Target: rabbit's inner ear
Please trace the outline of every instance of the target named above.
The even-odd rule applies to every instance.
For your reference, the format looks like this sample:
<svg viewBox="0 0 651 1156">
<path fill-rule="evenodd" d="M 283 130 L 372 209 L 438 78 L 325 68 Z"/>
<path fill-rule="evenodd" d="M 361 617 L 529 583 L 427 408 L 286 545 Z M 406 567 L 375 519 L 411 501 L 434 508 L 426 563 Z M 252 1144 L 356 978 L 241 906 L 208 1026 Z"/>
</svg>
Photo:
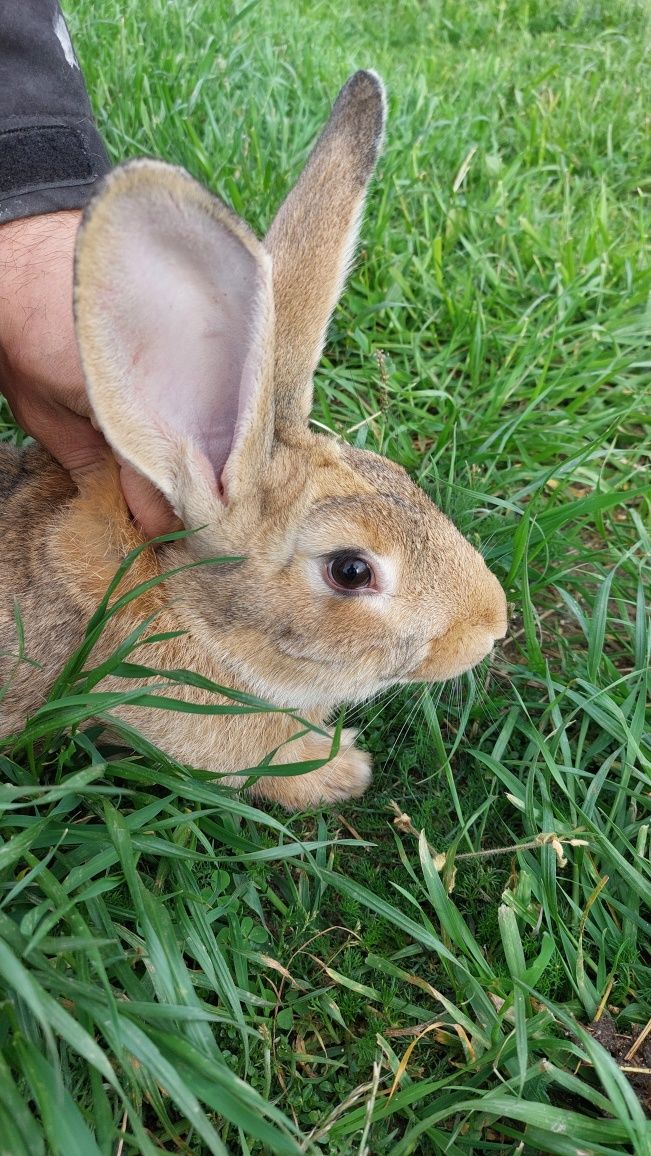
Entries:
<svg viewBox="0 0 651 1156">
<path fill-rule="evenodd" d="M 78 245 L 76 291 L 77 333 L 91 400 L 102 429 L 114 449 L 161 489 L 188 525 L 208 516 L 207 504 L 249 482 L 245 471 L 269 451 L 272 436 L 270 375 L 272 357 L 270 259 L 246 227 L 183 172 L 152 162 L 137 162 L 114 172 L 86 214 Z M 253 458 L 247 445 L 256 442 Z"/>
<path fill-rule="evenodd" d="M 140 419 L 190 440 L 208 460 L 216 478 L 220 478 L 230 451 L 238 412 L 248 338 L 247 325 L 248 306 L 256 294 L 256 265 L 247 253 L 242 260 L 239 242 L 227 234 L 219 239 L 218 251 L 191 251 L 191 245 L 170 244 L 170 238 L 152 233 L 145 239 L 139 238 L 134 252 L 122 257 L 121 280 L 128 291 L 113 302 L 116 327 L 116 353 L 120 356 L 126 386 L 140 411 Z M 255 383 L 247 381 L 249 391 Z"/>
</svg>

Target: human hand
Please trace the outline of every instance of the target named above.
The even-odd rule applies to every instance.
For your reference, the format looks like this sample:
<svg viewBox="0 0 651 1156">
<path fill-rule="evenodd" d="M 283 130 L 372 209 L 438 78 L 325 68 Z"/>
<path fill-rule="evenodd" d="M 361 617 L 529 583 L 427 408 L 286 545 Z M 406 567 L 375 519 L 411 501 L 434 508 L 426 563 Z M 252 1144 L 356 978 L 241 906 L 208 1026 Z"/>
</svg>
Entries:
<svg viewBox="0 0 651 1156">
<path fill-rule="evenodd" d="M 0 226 L 0 392 L 4 394 L 19 425 L 47 449 L 74 478 L 100 467 L 110 450 L 101 433 L 92 425 L 92 413 L 82 374 L 73 323 L 73 267 L 75 236 L 81 213 L 77 211 L 64 211 L 7 222 Z M 143 531 L 149 538 L 179 527 L 178 520 L 160 493 L 128 464 L 120 462 L 120 480 L 126 503 Z"/>
</svg>

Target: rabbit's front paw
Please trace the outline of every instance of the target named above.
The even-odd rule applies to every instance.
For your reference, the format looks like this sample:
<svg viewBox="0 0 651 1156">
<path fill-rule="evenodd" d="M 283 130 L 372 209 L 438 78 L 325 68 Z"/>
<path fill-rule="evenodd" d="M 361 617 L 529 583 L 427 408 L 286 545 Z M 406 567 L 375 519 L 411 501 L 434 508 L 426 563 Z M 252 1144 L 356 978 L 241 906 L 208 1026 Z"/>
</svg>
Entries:
<svg viewBox="0 0 651 1156">
<path fill-rule="evenodd" d="M 299 776 L 260 779 L 255 789 L 257 793 L 280 803 L 289 810 L 301 810 L 362 795 L 370 783 L 372 771 L 371 758 L 367 753 L 355 747 L 354 742 L 357 732 L 350 729 L 343 729 L 338 754 L 322 768 Z M 301 751 L 301 759 L 314 760 L 327 758 L 331 748 L 331 741 L 323 736 L 312 734 L 304 738 Z"/>
<path fill-rule="evenodd" d="M 319 801 L 332 802 L 362 795 L 370 784 L 372 773 L 372 762 L 369 754 L 355 746 L 356 730 L 344 729 L 341 734 L 340 748 L 335 758 L 324 767 L 305 776 L 304 779 L 313 779 L 313 788 L 319 792 Z M 324 758 L 329 752 L 329 740 L 313 734 L 306 742 L 308 749 L 307 758 Z M 295 783 L 301 782 L 296 778 Z"/>
</svg>

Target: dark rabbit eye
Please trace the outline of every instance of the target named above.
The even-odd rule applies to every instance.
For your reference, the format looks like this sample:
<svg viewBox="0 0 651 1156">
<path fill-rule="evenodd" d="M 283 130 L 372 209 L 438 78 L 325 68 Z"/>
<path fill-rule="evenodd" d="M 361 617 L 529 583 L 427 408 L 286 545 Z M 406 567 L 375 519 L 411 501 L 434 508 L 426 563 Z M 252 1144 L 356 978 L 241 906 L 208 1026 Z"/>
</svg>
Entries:
<svg viewBox="0 0 651 1156">
<path fill-rule="evenodd" d="M 343 590 L 356 590 L 370 587 L 374 580 L 373 570 L 366 559 L 353 553 L 342 552 L 333 556 L 328 562 L 326 572 L 328 582 L 333 588 Z"/>
</svg>

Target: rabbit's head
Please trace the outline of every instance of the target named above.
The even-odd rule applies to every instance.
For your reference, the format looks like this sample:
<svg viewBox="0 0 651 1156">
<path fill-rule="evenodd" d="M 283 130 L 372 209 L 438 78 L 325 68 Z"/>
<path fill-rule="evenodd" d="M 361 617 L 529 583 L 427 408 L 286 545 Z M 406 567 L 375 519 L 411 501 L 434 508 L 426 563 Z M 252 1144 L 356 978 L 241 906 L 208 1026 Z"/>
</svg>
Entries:
<svg viewBox="0 0 651 1156">
<path fill-rule="evenodd" d="M 397 682 L 442 680 L 457 675 L 482 659 L 506 630 L 505 594 L 481 557 L 397 464 L 311 430 L 312 379 L 355 245 L 364 198 L 381 143 L 384 121 L 384 90 L 374 73 L 359 72 L 345 85 L 301 177 L 276 216 L 263 245 L 234 214 L 181 170 L 153 161 L 137 161 L 113 171 L 87 209 L 80 231 L 76 270 L 77 333 L 90 396 L 100 426 L 115 451 L 155 483 L 194 533 L 188 547 L 202 556 L 239 556 L 240 561 L 190 571 L 174 596 L 189 605 L 204 642 L 239 682 L 279 704 L 305 709 L 359 700 Z"/>
</svg>

